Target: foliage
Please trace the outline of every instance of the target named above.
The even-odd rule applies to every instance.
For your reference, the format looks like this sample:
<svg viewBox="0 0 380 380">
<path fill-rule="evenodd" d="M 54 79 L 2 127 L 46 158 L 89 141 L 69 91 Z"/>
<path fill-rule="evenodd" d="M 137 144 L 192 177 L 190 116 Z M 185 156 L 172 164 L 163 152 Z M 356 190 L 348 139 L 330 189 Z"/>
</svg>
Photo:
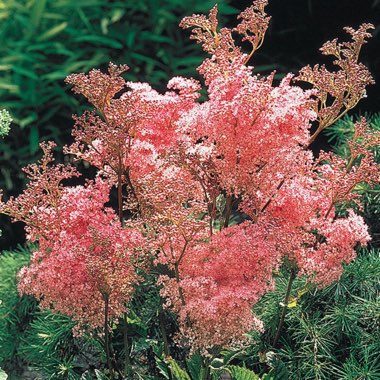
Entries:
<svg viewBox="0 0 380 380">
<path fill-rule="evenodd" d="M 278 277 L 276 291 L 265 295 L 255 307 L 255 311 L 265 323 L 265 332 L 262 336 L 254 335 L 252 345 L 241 350 L 224 353 L 224 361 L 246 366 L 260 373 L 273 366 L 276 371 L 285 366 L 286 372 L 279 379 L 303 379 L 307 380 L 322 379 L 331 379 L 334 372 L 334 379 L 377 379 L 380 373 L 380 327 L 379 323 L 380 297 L 380 251 L 375 249 L 361 250 L 357 259 L 346 267 L 340 280 L 322 289 L 312 287 L 305 291 L 305 279 L 297 279 L 293 287 L 293 298 L 289 306 L 284 330 L 278 348 L 272 345 L 278 322 L 279 309 L 285 293 L 287 273 L 282 273 L 286 278 Z"/>
<path fill-rule="evenodd" d="M 101 369 L 104 365 L 104 353 L 100 341 L 92 336 L 88 335 L 86 337 L 78 338 L 73 337 L 72 330 L 75 324 L 71 319 L 65 316 L 47 311 L 41 311 L 34 314 L 33 320 L 28 327 L 24 335 L 19 348 L 19 354 L 28 364 L 33 369 L 47 378 L 52 379 L 67 379 L 78 380 L 84 372 L 93 373 L 94 368 Z"/>
<path fill-rule="evenodd" d="M 0 365 L 9 373 L 17 378 L 27 365 L 52 378 L 61 379 L 70 377 L 79 379 L 78 375 L 86 370 L 91 366 L 101 368 L 102 364 L 102 349 L 95 349 L 100 346 L 97 341 L 88 336 L 87 339 L 74 339 L 72 335 L 72 329 L 75 323 L 67 317 L 47 311 L 39 311 L 35 300 L 27 296 L 19 296 L 16 285 L 16 273 L 22 266 L 27 264 L 30 258 L 30 252 L 34 247 L 19 248 L 13 251 L 3 251 L 0 257 L 0 341 Z"/>
<path fill-rule="evenodd" d="M 23 362 L 19 355 L 19 345 L 25 330 L 32 317 L 31 315 L 37 306 L 35 300 L 27 296 L 19 297 L 16 286 L 16 274 L 20 268 L 28 263 L 30 255 L 28 248 L 19 247 L 16 251 L 4 251 L 0 256 L 0 350 L 0 365 L 2 368 L 16 370 L 21 366 Z"/>
</svg>

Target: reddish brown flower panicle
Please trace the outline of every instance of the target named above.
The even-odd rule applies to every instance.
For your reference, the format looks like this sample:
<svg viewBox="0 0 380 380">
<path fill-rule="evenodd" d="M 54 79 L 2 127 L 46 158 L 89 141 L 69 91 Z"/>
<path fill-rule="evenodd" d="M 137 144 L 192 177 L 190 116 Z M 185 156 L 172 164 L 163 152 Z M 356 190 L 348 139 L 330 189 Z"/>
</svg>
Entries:
<svg viewBox="0 0 380 380">
<path fill-rule="evenodd" d="M 84 95 L 97 109 L 102 110 L 107 106 L 116 93 L 117 93 L 125 87 L 125 81 L 120 75 L 129 69 L 127 65 L 116 66 L 110 62 L 108 70 L 108 74 L 104 74 L 99 69 L 92 69 L 88 75 L 82 73 L 80 74 L 72 74 L 67 77 L 66 82 L 74 86 L 72 90 L 76 93 Z"/>
<path fill-rule="evenodd" d="M 338 43 L 337 39 L 326 42 L 321 49 L 323 55 L 331 55 L 335 57 L 334 64 L 338 67 L 338 71 L 334 72 L 329 71 L 325 66 L 316 65 L 313 67 L 307 66 L 302 69 L 297 79 L 303 81 L 310 83 L 313 87 L 317 91 L 315 95 L 318 102 L 316 106 L 316 110 L 318 114 L 318 127 L 315 133 L 311 137 L 310 142 L 312 142 L 321 131 L 333 123 L 354 107 L 366 94 L 366 87 L 374 82 L 373 78 L 366 67 L 362 63 L 358 62 L 360 50 L 362 46 L 371 35 L 367 30 L 374 29 L 374 25 L 366 23 L 360 26 L 358 30 L 350 28 L 344 28 L 352 37 L 352 41 L 348 42 Z"/>
</svg>

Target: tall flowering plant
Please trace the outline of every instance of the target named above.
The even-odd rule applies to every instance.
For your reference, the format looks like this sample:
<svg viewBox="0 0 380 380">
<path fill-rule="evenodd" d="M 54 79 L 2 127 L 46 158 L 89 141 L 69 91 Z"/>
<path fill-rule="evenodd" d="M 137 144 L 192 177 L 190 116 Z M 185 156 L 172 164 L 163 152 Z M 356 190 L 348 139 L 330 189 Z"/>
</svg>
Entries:
<svg viewBox="0 0 380 380">
<path fill-rule="evenodd" d="M 348 161 L 328 152 L 312 153 L 310 146 L 320 133 L 357 104 L 373 80 L 366 67 L 358 61 L 360 49 L 369 37 L 370 24 L 364 24 L 357 30 L 346 28 L 352 42 L 329 41 L 322 48 L 322 54 L 335 56 L 336 71 L 329 71 L 325 66 L 304 67 L 296 78 L 290 73 L 276 86 L 274 74 L 264 77 L 253 74 L 253 67 L 248 65 L 253 54 L 262 45 L 270 18 L 265 13 L 266 0 L 258 0 L 240 14 L 236 28 L 219 28 L 216 5 L 208 16 L 194 15 L 181 21 L 181 27 L 192 29 L 192 36 L 209 55 L 198 69 L 204 80 L 204 85 L 193 79 L 175 77 L 169 81 L 167 93 L 159 94 L 146 83 L 125 82 L 121 75 L 129 67 L 110 64 L 107 74 L 95 69 L 88 74 L 72 74 L 65 80 L 93 105 L 93 110 L 74 117 L 73 144 L 64 148 L 65 152 L 88 162 L 98 170 L 96 179 L 81 186 L 64 186 L 62 181 L 80 175 L 74 167 L 53 164 L 52 143 L 42 144 L 44 156 L 40 162 L 25 169 L 31 181 L 24 193 L 1 204 L 1 211 L 16 220 L 25 222 L 29 240 L 39 242 L 39 248 L 33 255 L 31 265 L 20 272 L 20 291 L 37 297 L 42 305 L 70 316 L 79 323 L 76 331 L 104 326 L 107 347 L 110 321 L 116 320 L 126 312 L 134 289 L 141 281 L 136 271 L 160 268 L 158 283 L 165 307 L 177 313 L 179 326 L 176 342 L 204 355 L 205 361 L 226 347 L 241 345 L 248 339 L 245 333 L 251 329 L 262 330 L 264 325 L 252 313 L 252 306 L 274 286 L 274 274 L 285 261 L 291 270 L 290 286 L 295 276 L 307 276 L 309 281 L 323 287 L 340 277 L 343 264 L 354 260 L 356 244 L 366 245 L 370 238 L 365 222 L 350 205 L 361 200 L 356 186 L 366 181 L 370 185 L 379 181 L 379 170 L 369 149 L 379 143 L 380 136 L 370 131 L 364 118 L 357 123 Z M 111 188 L 116 188 L 118 199 L 117 211 L 107 206 Z M 249 43 L 252 51 L 246 53 L 237 45 L 235 36 Z M 312 84 L 306 91 L 296 84 L 301 81 Z M 346 213 L 337 213 L 337 206 L 347 205 Z M 207 92 L 206 100 L 200 101 L 200 90 Z M 111 367 L 109 347 L 105 349 Z"/>
</svg>

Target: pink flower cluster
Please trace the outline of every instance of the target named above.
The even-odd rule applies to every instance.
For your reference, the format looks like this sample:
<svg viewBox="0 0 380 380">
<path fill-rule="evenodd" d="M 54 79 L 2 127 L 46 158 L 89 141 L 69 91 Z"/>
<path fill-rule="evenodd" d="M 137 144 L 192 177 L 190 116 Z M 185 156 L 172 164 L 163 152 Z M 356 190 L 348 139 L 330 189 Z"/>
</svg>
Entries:
<svg viewBox="0 0 380 380">
<path fill-rule="evenodd" d="M 272 272 L 280 266 L 280 252 L 275 250 L 272 244 L 267 241 L 265 232 L 257 225 L 246 222 L 239 225 L 231 226 L 214 235 L 210 241 L 199 242 L 191 246 L 183 257 L 179 267 L 179 283 L 172 278 L 162 276 L 160 281 L 163 285 L 162 295 L 167 298 L 167 305 L 178 313 L 181 324 L 181 335 L 190 340 L 192 349 L 200 348 L 204 350 L 210 349 L 214 346 L 236 345 L 239 340 L 244 339 L 244 333 L 253 329 L 261 328 L 261 323 L 251 314 L 251 307 L 267 292 L 273 288 Z"/>
<path fill-rule="evenodd" d="M 159 94 L 147 84 L 126 82 L 120 76 L 128 67 L 110 64 L 107 74 L 94 69 L 88 74 L 73 74 L 66 81 L 93 104 L 94 110 L 75 118 L 74 143 L 65 151 L 94 165 L 100 172 L 96 181 L 75 187 L 62 187 L 61 180 L 77 175 L 73 168 L 51 165 L 51 147 L 44 145 L 45 157 L 40 163 L 27 168 L 31 181 L 25 193 L 1 206 L 1 211 L 26 223 L 30 239 L 40 242 L 29 267 L 20 272 L 20 290 L 36 296 L 43 305 L 71 316 L 82 325 L 101 326 L 105 298 L 109 296 L 110 316 L 117 317 L 124 311 L 138 280 L 135 269 L 148 251 L 158 268 L 165 268 L 158 281 L 166 306 L 178 314 L 180 325 L 178 341 L 206 353 L 213 349 L 242 343 L 246 330 L 263 328 L 251 311 L 252 307 L 274 284 L 273 275 L 285 258 L 298 273 L 323 286 L 339 278 L 343 264 L 353 260 L 357 243 L 364 245 L 370 240 L 364 220 L 349 208 L 346 217 L 337 217 L 335 207 L 339 204 L 360 200 L 355 187 L 362 182 L 374 183 L 379 181 L 379 170 L 367 148 L 379 142 L 380 136 L 369 132 L 365 120 L 359 120 L 348 160 L 322 152 L 317 160 L 309 147 L 320 132 L 355 105 L 372 79 L 366 68 L 357 62 L 359 49 L 368 36 L 369 25 L 364 25 L 357 31 L 349 30 L 355 42 L 339 44 L 335 40 L 324 47 L 324 53 L 336 55 L 339 48 L 345 51 L 336 61 L 341 71 L 332 74 L 322 67 L 302 69 L 299 79 L 315 84 L 313 89 L 305 91 L 292 83 L 293 76 L 289 73 L 278 86 L 274 84 L 274 73 L 266 78 L 254 74 L 247 62 L 263 42 L 269 19 L 264 11 L 267 0 L 258 0 L 241 14 L 236 29 L 218 28 L 216 6 L 212 9 L 209 16 L 195 15 L 185 18 L 180 25 L 193 29 L 193 37 L 211 56 L 198 68 L 206 83 L 207 101 L 199 102 L 201 84 L 193 79 L 175 77 L 169 82 L 166 94 Z M 118 189 L 119 215 L 106 206 L 111 185 Z M 251 53 L 245 54 L 235 43 L 234 32 L 252 45 Z M 310 133 L 312 122 L 317 123 L 317 132 Z M 332 105 L 326 106 L 327 96 L 335 99 Z M 349 89 L 349 102 L 341 97 Z M 360 70 L 361 79 L 351 77 Z M 232 215 L 241 219 L 236 226 Z"/>
<path fill-rule="evenodd" d="M 40 301 L 42 307 L 49 308 L 69 316 L 78 322 L 78 329 L 88 326 L 94 328 L 104 325 L 104 297 L 109 297 L 109 316 L 113 318 L 119 317 L 125 310 L 138 279 L 135 270 L 135 263 L 143 243 L 142 235 L 134 229 L 122 228 L 113 209 L 103 206 L 109 199 L 110 183 L 99 178 L 94 182 L 87 182 L 85 186 L 63 187 L 60 182 L 76 172 L 68 166 L 47 166 L 52 159 L 51 146 L 44 145 L 45 155 L 39 167 L 35 165 L 26 168 L 31 180 L 25 192 L 19 197 L 8 202 L 3 211 L 9 213 L 17 220 L 24 221 L 27 225 L 28 237 L 30 241 L 39 241 L 38 249 L 33 253 L 30 266 L 22 268 L 19 274 L 19 291 L 34 296 Z"/>
</svg>

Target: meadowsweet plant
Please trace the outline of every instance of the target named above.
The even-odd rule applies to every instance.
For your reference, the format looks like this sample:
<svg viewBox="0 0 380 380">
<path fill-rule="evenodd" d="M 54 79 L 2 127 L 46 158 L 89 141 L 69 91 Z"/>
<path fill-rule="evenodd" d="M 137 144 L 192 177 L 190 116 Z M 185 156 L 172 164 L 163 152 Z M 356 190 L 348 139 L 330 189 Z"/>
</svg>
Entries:
<svg viewBox="0 0 380 380">
<path fill-rule="evenodd" d="M 356 244 L 366 245 L 370 238 L 365 221 L 349 205 L 360 200 L 355 188 L 364 181 L 371 185 L 379 181 L 379 169 L 368 148 L 379 143 L 380 134 L 370 132 L 365 118 L 357 121 L 347 160 L 323 151 L 316 159 L 309 147 L 320 133 L 358 103 L 373 80 L 365 66 L 358 61 L 360 49 L 369 37 L 370 24 L 364 24 L 356 30 L 347 27 L 352 41 L 343 43 L 333 40 L 322 47 L 323 54 L 334 56 L 337 70 L 331 72 L 324 66 L 305 67 L 296 78 L 290 73 L 277 86 L 273 74 L 266 77 L 253 74 L 249 63 L 254 52 L 262 45 L 270 18 L 265 13 L 266 0 L 258 0 L 240 14 L 236 28 L 219 28 L 216 5 L 208 16 L 194 15 L 181 20 L 181 27 L 192 29 L 192 36 L 209 56 L 198 69 L 205 83 L 177 76 L 169 81 L 167 93 L 160 94 L 147 83 L 126 82 L 122 75 L 129 67 L 110 64 L 107 74 L 95 69 L 88 74 L 72 74 L 66 80 L 77 94 L 84 95 L 93 106 L 93 110 L 74 117 L 73 144 L 64 148 L 66 153 L 88 162 L 98 170 L 96 178 L 80 186 L 63 186 L 64 180 L 80 175 L 74 167 L 54 164 L 51 143 L 42 144 L 44 155 L 40 162 L 25 169 L 30 181 L 24 193 L 1 205 L 1 211 L 16 220 L 25 222 L 29 240 L 39 242 L 39 249 L 34 252 L 30 266 L 21 269 L 19 290 L 37 297 L 43 306 L 70 316 L 77 322 L 76 333 L 104 326 L 108 367 L 114 366 L 109 334 L 111 324 L 125 313 L 134 290 L 141 280 L 137 273 L 154 269 L 160 273 L 157 283 L 166 308 L 176 313 L 179 327 L 175 338 L 178 345 L 203 356 L 203 378 L 207 380 L 210 360 L 224 348 L 242 345 L 248 340 L 247 331 L 264 329 L 261 321 L 252 314 L 252 306 L 274 286 L 274 274 L 284 262 L 290 269 L 289 290 L 296 275 L 305 277 L 322 288 L 338 279 L 342 273 L 342 264 L 354 260 Z M 111 189 L 116 189 L 118 203 L 116 211 L 107 205 Z M 251 44 L 251 50 L 246 54 L 239 45 L 239 40 Z M 306 90 L 296 84 L 301 80 L 312 85 Z M 346 212 L 337 214 L 336 206 L 346 205 Z M 200 90 L 207 92 L 207 100 L 200 101 Z M 282 326 L 280 322 L 274 345 L 278 341 Z"/>
</svg>

